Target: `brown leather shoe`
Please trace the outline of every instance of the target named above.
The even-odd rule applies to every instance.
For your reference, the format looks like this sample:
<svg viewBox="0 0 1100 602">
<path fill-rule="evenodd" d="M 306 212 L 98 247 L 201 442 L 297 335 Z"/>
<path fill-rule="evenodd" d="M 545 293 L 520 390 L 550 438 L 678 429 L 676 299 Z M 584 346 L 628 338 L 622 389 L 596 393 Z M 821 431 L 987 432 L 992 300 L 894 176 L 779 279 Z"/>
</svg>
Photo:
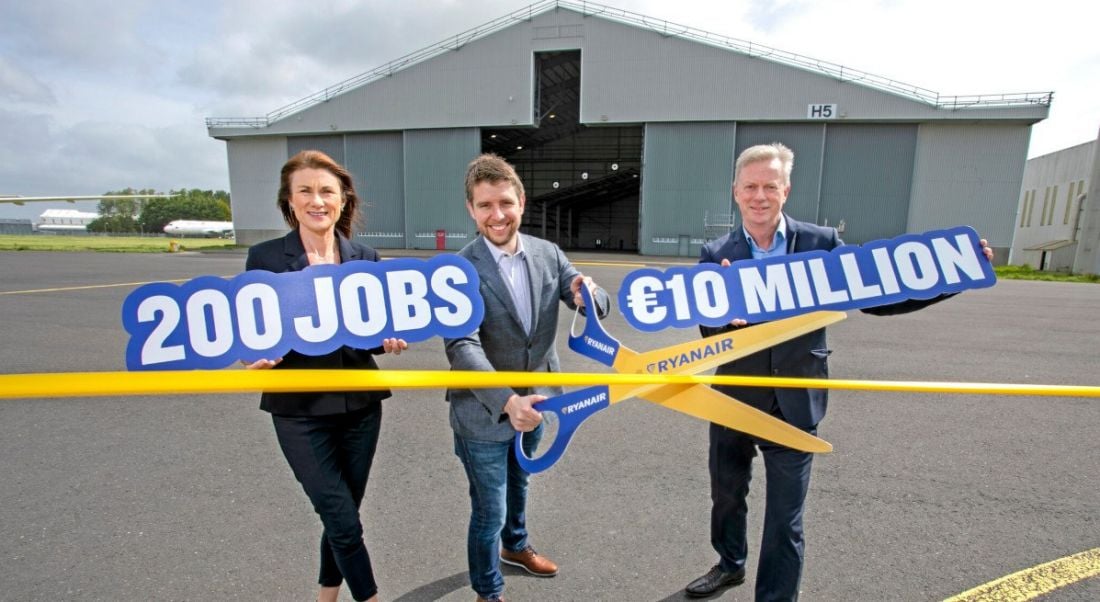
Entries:
<svg viewBox="0 0 1100 602">
<path fill-rule="evenodd" d="M 540 577 L 554 577 L 558 572 L 558 566 L 551 560 L 535 552 L 532 547 L 528 546 L 524 549 L 517 552 L 513 552 L 506 550 L 502 550 L 500 558 L 503 563 L 522 568 L 531 574 Z"/>
</svg>

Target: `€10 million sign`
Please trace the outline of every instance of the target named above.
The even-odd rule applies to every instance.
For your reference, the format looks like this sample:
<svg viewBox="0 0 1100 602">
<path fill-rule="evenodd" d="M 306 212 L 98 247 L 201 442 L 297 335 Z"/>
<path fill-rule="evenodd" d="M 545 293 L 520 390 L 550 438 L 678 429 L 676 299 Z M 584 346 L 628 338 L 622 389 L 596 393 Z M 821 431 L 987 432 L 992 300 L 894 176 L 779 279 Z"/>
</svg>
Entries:
<svg viewBox="0 0 1100 602">
<path fill-rule="evenodd" d="M 643 269 L 628 273 L 619 291 L 619 307 L 629 323 L 641 331 L 655 331 L 670 327 L 720 326 L 738 318 L 754 324 L 820 310 L 844 310 L 886 305 L 912 299 L 925 299 L 969 289 L 991 287 L 997 281 L 990 262 L 985 259 L 977 233 L 971 227 L 961 227 L 876 241 L 860 246 L 842 246 L 830 251 L 812 251 L 756 260 L 737 261 L 727 268 L 712 263 L 665 270 Z"/>
</svg>

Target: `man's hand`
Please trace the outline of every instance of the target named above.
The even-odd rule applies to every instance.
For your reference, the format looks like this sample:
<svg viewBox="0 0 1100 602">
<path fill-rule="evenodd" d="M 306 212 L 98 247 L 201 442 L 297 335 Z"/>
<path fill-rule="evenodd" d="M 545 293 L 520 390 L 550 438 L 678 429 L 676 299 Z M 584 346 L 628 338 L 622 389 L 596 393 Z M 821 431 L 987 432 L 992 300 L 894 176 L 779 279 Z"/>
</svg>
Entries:
<svg viewBox="0 0 1100 602">
<path fill-rule="evenodd" d="M 980 244 L 984 255 L 988 261 L 992 262 L 993 260 L 994 254 L 993 250 L 989 247 L 987 239 L 981 239 Z"/>
<path fill-rule="evenodd" d="M 574 297 L 574 304 L 578 307 L 584 307 L 584 302 L 583 297 L 580 292 L 580 287 L 583 285 L 587 287 L 591 296 L 595 298 L 596 285 L 594 283 L 591 277 L 584 276 L 583 274 L 578 274 L 570 284 L 570 287 Z"/>
<path fill-rule="evenodd" d="M 383 340 L 383 349 L 385 353 L 391 353 L 398 356 L 404 350 L 408 348 L 408 344 L 404 339 L 396 338 L 388 338 Z"/>
<path fill-rule="evenodd" d="M 748 324 L 746 320 L 738 318 L 734 318 L 736 319 L 731 320 L 730 325 L 739 328 L 747 325 Z M 723 258 L 721 262 L 721 267 L 726 268 L 730 266 L 731 262 L 727 259 Z"/>
<path fill-rule="evenodd" d="M 542 395 L 534 395 L 520 396 L 514 393 L 508 400 L 503 409 L 515 431 L 529 432 L 535 429 L 542 421 L 542 414 L 534 409 L 532 405 L 547 399 Z"/>
</svg>

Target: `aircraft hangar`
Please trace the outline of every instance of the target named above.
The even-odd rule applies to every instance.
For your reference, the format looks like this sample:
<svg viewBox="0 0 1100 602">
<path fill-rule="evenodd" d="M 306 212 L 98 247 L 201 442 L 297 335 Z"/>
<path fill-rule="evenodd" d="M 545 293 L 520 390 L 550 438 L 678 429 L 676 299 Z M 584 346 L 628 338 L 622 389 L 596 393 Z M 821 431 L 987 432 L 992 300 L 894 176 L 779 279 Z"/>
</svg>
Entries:
<svg viewBox="0 0 1100 602">
<path fill-rule="evenodd" d="M 1031 125 L 1048 116 L 1051 92 L 951 96 L 814 59 L 592 3 L 548 0 L 499 18 L 257 118 L 208 118 L 208 135 L 226 141 L 237 242 L 249 245 L 287 232 L 275 204 L 280 168 L 288 157 L 305 148 L 320 149 L 348 167 L 365 202 L 357 237 L 375 248 L 459 249 L 478 234 L 464 207 L 463 171 L 479 152 L 497 152 L 515 165 L 528 192 L 522 230 L 572 249 L 610 249 L 653 255 L 698 256 L 700 245 L 738 223 L 730 188 L 736 154 L 750 145 L 780 140 L 796 154 L 788 211 L 794 218 L 839 227 L 846 242 L 855 243 L 962 224 L 973 225 L 1004 258 L 1011 244 Z"/>
</svg>

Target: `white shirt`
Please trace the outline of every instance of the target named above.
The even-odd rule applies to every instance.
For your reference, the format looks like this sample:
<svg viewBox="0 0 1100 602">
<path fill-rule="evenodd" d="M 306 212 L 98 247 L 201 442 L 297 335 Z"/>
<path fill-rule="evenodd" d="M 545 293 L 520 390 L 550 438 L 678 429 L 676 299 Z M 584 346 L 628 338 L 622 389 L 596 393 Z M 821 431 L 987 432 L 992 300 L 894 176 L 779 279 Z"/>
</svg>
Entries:
<svg viewBox="0 0 1100 602">
<path fill-rule="evenodd" d="M 497 265 L 501 275 L 509 290 L 526 332 L 530 335 L 532 309 L 529 276 L 526 260 L 526 254 L 522 244 L 522 239 L 517 235 L 517 246 L 515 254 L 509 254 L 487 240 L 483 238 Z"/>
</svg>

